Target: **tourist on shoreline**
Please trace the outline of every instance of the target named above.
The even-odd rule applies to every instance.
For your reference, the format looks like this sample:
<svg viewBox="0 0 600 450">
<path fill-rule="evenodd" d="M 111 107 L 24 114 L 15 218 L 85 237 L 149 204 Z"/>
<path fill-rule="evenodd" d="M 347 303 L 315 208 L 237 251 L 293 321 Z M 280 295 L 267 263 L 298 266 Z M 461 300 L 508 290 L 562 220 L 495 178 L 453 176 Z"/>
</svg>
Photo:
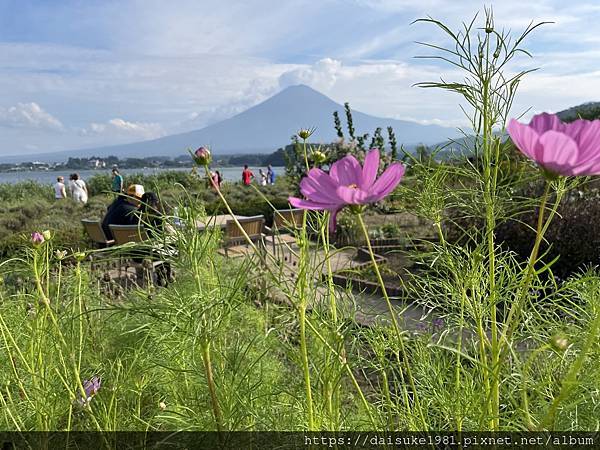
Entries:
<svg viewBox="0 0 600 450">
<path fill-rule="evenodd" d="M 219 171 L 210 171 L 208 182 L 208 186 L 213 189 L 220 189 L 222 181 L 223 181 Z"/>
<path fill-rule="evenodd" d="M 244 169 L 242 173 L 242 180 L 244 185 L 249 186 L 251 183 L 251 179 L 255 177 L 251 170 L 248 167 L 248 165 L 244 165 Z"/>
<path fill-rule="evenodd" d="M 67 197 L 66 190 L 64 182 L 64 177 L 62 176 L 57 176 L 57 181 L 54 185 L 55 197 L 56 200 L 62 199 L 66 199 Z"/>
<path fill-rule="evenodd" d="M 275 184 L 275 173 L 271 165 L 269 163 L 267 170 L 267 181 L 269 185 L 271 185 Z"/>
<path fill-rule="evenodd" d="M 102 221 L 102 227 L 108 239 L 113 239 L 109 225 L 136 225 L 140 222 L 137 214 L 141 199 L 145 192 L 142 185 L 130 185 L 127 190 L 127 195 L 120 195 L 108 206 L 107 211 Z"/>
<path fill-rule="evenodd" d="M 218 170 L 213 173 L 212 178 L 213 185 L 216 189 L 220 189 L 223 180 L 222 176 Z"/>
<path fill-rule="evenodd" d="M 267 176 L 263 170 L 261 169 L 259 169 L 260 183 L 262 186 L 266 186 L 267 184 Z"/>
<path fill-rule="evenodd" d="M 88 200 L 88 194 L 87 187 L 85 183 L 79 176 L 77 173 L 73 173 L 70 178 L 69 186 L 73 200 L 77 203 L 86 204 Z"/>
<path fill-rule="evenodd" d="M 122 175 L 121 177 L 119 170 L 115 166 L 112 170 L 112 183 L 111 188 L 112 192 L 119 193 L 123 192 L 123 185 L 124 181 Z"/>
</svg>

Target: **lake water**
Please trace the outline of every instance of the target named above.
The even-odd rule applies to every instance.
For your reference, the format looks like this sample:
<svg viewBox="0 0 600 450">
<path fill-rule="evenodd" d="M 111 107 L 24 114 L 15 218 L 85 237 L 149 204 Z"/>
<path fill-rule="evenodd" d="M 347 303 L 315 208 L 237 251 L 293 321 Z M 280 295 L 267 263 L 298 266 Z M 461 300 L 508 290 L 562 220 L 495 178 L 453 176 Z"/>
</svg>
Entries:
<svg viewBox="0 0 600 450">
<path fill-rule="evenodd" d="M 44 184 L 53 184 L 56 180 L 57 176 L 62 175 L 68 181 L 69 174 L 76 171 L 70 170 L 63 171 L 34 171 L 12 172 L 0 172 L 0 183 L 9 183 L 13 184 L 23 181 L 32 180 Z M 149 175 L 167 171 L 175 171 L 190 172 L 192 168 L 168 168 L 164 169 L 158 168 L 145 168 L 143 169 L 120 169 L 121 174 L 124 176 L 126 183 L 128 174 L 140 174 Z M 228 167 L 222 168 L 216 167 L 212 170 L 219 170 L 225 181 L 241 181 L 241 174 L 244 167 L 239 167 Z M 111 173 L 110 168 L 101 170 L 81 170 L 77 172 L 84 181 L 95 175 Z M 285 167 L 273 167 L 276 176 L 282 176 L 285 172 Z M 249 167 L 257 178 L 260 167 Z M 262 167 L 263 170 L 266 174 L 266 167 Z"/>
</svg>

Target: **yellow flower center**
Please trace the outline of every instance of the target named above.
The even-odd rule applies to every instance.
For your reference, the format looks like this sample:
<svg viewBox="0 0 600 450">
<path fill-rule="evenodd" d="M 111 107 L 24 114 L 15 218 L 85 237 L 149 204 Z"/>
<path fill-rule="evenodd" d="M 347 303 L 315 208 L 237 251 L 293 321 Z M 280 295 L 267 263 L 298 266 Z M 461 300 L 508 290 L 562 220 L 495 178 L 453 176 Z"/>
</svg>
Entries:
<svg viewBox="0 0 600 450">
<path fill-rule="evenodd" d="M 347 186 L 349 188 L 356 189 L 358 188 L 357 184 L 351 184 Z"/>
</svg>

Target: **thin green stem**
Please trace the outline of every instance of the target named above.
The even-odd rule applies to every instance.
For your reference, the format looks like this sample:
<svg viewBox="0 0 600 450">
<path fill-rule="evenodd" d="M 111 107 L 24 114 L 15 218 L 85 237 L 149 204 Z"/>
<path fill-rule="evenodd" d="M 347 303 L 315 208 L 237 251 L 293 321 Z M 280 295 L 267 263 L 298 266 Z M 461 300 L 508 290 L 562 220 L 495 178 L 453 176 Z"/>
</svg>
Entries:
<svg viewBox="0 0 600 450">
<path fill-rule="evenodd" d="M 319 340 L 325 345 L 339 358 L 352 382 L 366 411 L 368 414 L 374 429 L 378 429 L 378 425 L 374 418 L 372 414 L 371 407 L 366 398 L 352 370 L 347 361 L 346 356 L 341 354 L 335 350 L 319 332 L 310 321 L 307 320 L 307 325 Z"/>
<path fill-rule="evenodd" d="M 527 386 L 528 376 L 531 365 L 537 356 L 538 355 L 550 347 L 548 344 L 546 344 L 534 350 L 525 363 L 522 370 L 521 377 L 522 378 L 521 389 L 522 408 L 525 414 L 525 417 L 529 428 L 533 430 L 533 425 L 529 409 L 529 402 L 528 397 Z"/>
<path fill-rule="evenodd" d="M 358 213 L 357 218 L 366 241 L 373 267 L 383 295 L 386 302 L 401 353 L 409 384 L 412 390 L 414 403 L 419 415 L 423 429 L 427 429 L 427 423 L 420 404 L 419 399 L 407 354 L 395 311 L 388 294 L 376 260 L 375 255 L 370 242 L 370 238 L 363 218 L 362 213 Z M 408 396 L 404 385 L 405 401 L 409 408 Z"/>
<path fill-rule="evenodd" d="M 597 341 L 600 330 L 600 312 L 595 310 L 595 316 L 583 347 L 578 356 L 571 366 L 566 376 L 562 382 L 559 394 L 553 401 L 545 418 L 542 422 L 543 428 L 547 430 L 554 429 L 559 405 L 565 401 L 572 390 L 577 384 L 577 379 L 587 356 L 593 346 Z"/>
<path fill-rule="evenodd" d="M 540 246 L 544 235 L 544 230 L 548 227 L 544 225 L 544 214 L 551 186 L 551 182 L 546 182 L 539 209 L 535 241 L 525 271 L 525 276 L 517 298 L 510 308 L 509 313 L 505 322 L 505 329 L 506 331 L 502 337 L 502 342 L 506 345 L 511 336 L 514 331 L 516 321 L 520 315 L 524 302 L 527 297 L 528 291 L 533 278 L 534 273 Z"/>
<path fill-rule="evenodd" d="M 214 381 L 210 350 L 210 343 L 204 340 L 201 344 L 202 355 L 207 383 L 211 400 L 211 404 L 217 429 L 219 432 L 223 431 L 223 419 L 221 410 L 219 404 L 217 394 L 216 386 Z"/>
<path fill-rule="evenodd" d="M 310 168 L 308 160 L 307 149 L 307 139 L 303 139 L 303 151 L 306 169 L 306 170 L 307 175 L 310 169 Z"/>
<path fill-rule="evenodd" d="M 242 226 L 236 217 L 232 210 L 227 201 L 221 192 L 220 188 L 215 187 L 215 191 L 220 198 L 232 219 L 237 225 L 239 230 L 242 234 L 248 243 L 256 253 L 256 254 L 260 255 L 256 246 L 252 240 Z M 210 172 L 207 164 L 204 166 L 206 175 L 210 181 Z"/>
<path fill-rule="evenodd" d="M 300 346 L 305 388 L 305 393 L 307 401 L 307 413 L 308 431 L 315 431 L 313 403 L 310 375 L 310 371 L 306 338 L 306 305 L 302 303 L 299 307 Z"/>
</svg>

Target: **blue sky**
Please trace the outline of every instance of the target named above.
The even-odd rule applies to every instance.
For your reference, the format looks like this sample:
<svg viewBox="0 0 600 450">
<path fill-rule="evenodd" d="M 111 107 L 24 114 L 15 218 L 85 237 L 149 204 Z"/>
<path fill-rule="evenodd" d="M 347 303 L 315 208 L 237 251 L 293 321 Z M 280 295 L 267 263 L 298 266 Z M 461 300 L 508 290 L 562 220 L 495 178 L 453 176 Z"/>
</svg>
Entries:
<svg viewBox="0 0 600 450">
<path fill-rule="evenodd" d="M 426 52 L 415 41 L 447 43 L 430 25 L 411 24 L 412 20 L 429 15 L 444 21 L 455 28 L 485 6 L 475 1 L 409 0 L 255 0 L 91 1 L 54 1 L 0 0 L 0 154 L 34 153 L 133 142 L 198 128 L 235 114 L 271 96 L 290 84 L 305 83 L 340 102 L 349 101 L 355 109 L 375 115 L 453 126 L 465 125 L 457 96 L 411 87 L 416 82 L 457 75 L 451 67 L 413 58 Z M 532 2 L 505 0 L 493 4 L 497 26 L 520 31 L 531 21 L 555 21 L 532 34 L 526 45 L 535 58 L 521 58 L 517 67 L 540 67 L 522 83 L 515 105 L 515 116 L 530 107 L 532 112 L 556 111 L 587 101 L 600 101 L 600 2 L 590 1 L 561 1 L 539 0 Z"/>
</svg>

